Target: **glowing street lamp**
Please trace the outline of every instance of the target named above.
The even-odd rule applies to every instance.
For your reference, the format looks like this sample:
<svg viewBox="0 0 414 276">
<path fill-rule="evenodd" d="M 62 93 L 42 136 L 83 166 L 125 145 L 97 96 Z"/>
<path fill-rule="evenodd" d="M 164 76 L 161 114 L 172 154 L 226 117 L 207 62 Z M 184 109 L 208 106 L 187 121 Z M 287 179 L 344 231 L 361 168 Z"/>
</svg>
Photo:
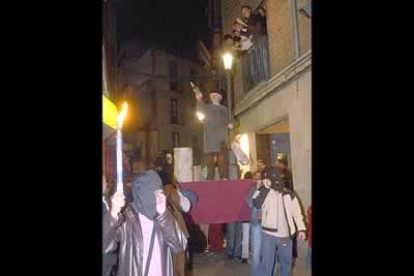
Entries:
<svg viewBox="0 0 414 276">
<path fill-rule="evenodd" d="M 232 66 L 233 59 L 233 55 L 229 52 L 225 52 L 227 53 L 224 53 L 222 57 L 224 65 L 224 68 L 227 70 L 231 70 Z"/>
<path fill-rule="evenodd" d="M 226 51 L 222 56 L 223 62 L 224 64 L 224 68 L 227 72 L 227 100 L 229 121 L 231 121 L 232 116 L 231 95 L 231 70 L 232 68 L 233 56 L 231 52 Z M 229 141 L 229 148 L 231 147 L 230 142 L 230 138 Z M 229 130 L 230 134 L 231 137 L 231 130 Z"/>
<path fill-rule="evenodd" d="M 122 126 L 124 121 L 126 117 L 128 106 L 126 102 L 124 102 L 122 106 L 122 109 L 117 119 L 116 136 L 116 146 L 117 168 L 117 191 L 119 191 L 123 193 L 123 172 L 122 145 Z"/>
</svg>

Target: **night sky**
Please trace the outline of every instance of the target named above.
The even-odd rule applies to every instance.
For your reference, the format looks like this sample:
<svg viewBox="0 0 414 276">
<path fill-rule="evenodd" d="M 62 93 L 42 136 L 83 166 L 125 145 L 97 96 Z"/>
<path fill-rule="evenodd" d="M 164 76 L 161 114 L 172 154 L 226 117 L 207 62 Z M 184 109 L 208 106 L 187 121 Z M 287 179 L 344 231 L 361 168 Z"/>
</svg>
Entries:
<svg viewBox="0 0 414 276">
<path fill-rule="evenodd" d="M 207 32 L 207 19 L 205 14 L 206 4 L 207 0 L 119 0 L 118 4 L 117 23 L 117 39 L 120 46 L 125 41 L 130 41 L 134 39 L 143 39 L 158 43 L 172 50 L 178 49 L 182 50 L 191 49 L 199 38 L 203 38 Z"/>
</svg>

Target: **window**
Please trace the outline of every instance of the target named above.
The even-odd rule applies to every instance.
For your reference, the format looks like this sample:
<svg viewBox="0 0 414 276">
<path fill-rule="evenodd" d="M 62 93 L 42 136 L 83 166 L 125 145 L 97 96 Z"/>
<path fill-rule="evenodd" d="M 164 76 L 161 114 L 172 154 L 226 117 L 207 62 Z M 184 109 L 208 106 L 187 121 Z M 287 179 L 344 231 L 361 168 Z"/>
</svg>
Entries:
<svg viewBox="0 0 414 276">
<path fill-rule="evenodd" d="M 170 77 L 170 90 L 173 91 L 178 91 L 178 67 L 176 62 L 172 61 L 171 61 L 169 66 L 170 72 L 169 71 Z"/>
<path fill-rule="evenodd" d="M 173 148 L 176 148 L 180 146 L 180 133 L 178 132 L 173 132 L 172 135 L 172 144 Z"/>
<path fill-rule="evenodd" d="M 170 104 L 170 120 L 171 124 L 178 124 L 178 103 L 177 99 L 171 99 Z"/>
</svg>

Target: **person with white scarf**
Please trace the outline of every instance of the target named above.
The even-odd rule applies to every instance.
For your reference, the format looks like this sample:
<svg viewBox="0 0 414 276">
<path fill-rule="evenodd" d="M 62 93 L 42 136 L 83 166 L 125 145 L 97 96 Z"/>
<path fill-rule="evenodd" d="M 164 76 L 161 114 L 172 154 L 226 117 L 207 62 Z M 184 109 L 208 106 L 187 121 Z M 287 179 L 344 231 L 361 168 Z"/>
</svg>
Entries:
<svg viewBox="0 0 414 276">
<path fill-rule="evenodd" d="M 263 186 L 256 190 L 252 197 L 254 207 L 262 209 L 262 229 L 264 233 L 263 239 L 262 258 L 262 268 L 265 276 L 271 276 L 276 275 L 277 262 L 280 261 L 280 276 L 288 276 L 291 274 L 292 254 L 292 237 L 298 232 L 298 239 L 304 241 L 306 238 L 306 229 L 303 215 L 296 196 L 294 192 L 285 187 L 279 172 L 276 168 L 267 168 L 262 173 Z"/>
</svg>

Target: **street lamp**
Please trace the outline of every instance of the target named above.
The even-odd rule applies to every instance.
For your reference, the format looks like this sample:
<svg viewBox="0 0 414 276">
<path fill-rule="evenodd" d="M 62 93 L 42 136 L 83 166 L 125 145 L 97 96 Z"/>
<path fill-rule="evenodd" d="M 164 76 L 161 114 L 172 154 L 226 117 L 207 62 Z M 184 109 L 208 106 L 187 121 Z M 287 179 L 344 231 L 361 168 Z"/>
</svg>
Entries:
<svg viewBox="0 0 414 276">
<path fill-rule="evenodd" d="M 227 96 L 228 112 L 229 120 L 230 122 L 232 118 L 231 93 L 231 71 L 232 67 L 233 57 L 232 53 L 230 51 L 226 51 L 222 56 L 223 61 L 224 65 L 224 70 L 225 68 L 227 75 Z M 231 148 L 230 143 L 231 143 L 229 138 L 229 150 Z M 231 136 L 231 130 L 229 130 L 230 138 Z"/>
<path fill-rule="evenodd" d="M 231 53 L 229 52 L 225 52 L 227 53 L 224 53 L 222 57 L 223 59 L 224 64 L 224 68 L 227 70 L 231 70 L 232 66 L 233 57 Z"/>
<path fill-rule="evenodd" d="M 222 56 L 223 61 L 224 65 L 224 69 L 226 70 L 227 82 L 227 96 L 228 112 L 229 120 L 230 122 L 232 118 L 232 114 L 231 87 L 231 73 L 232 69 L 233 57 L 231 50 L 227 48 L 224 52 Z M 229 175 L 230 179 L 237 179 L 237 173 L 234 173 L 237 171 L 236 166 L 236 159 L 232 150 L 229 150 L 232 148 L 231 145 L 231 140 L 230 142 L 232 130 L 230 128 L 229 130 L 229 137 L 228 141 L 229 143 L 228 147 L 229 149 L 228 154 L 229 162 Z"/>
<path fill-rule="evenodd" d="M 227 72 L 227 98 L 229 114 L 229 120 L 230 120 L 232 116 L 231 103 L 231 73 L 233 58 L 233 56 L 231 52 L 225 52 L 222 57 L 224 65 L 224 67 Z"/>
</svg>

